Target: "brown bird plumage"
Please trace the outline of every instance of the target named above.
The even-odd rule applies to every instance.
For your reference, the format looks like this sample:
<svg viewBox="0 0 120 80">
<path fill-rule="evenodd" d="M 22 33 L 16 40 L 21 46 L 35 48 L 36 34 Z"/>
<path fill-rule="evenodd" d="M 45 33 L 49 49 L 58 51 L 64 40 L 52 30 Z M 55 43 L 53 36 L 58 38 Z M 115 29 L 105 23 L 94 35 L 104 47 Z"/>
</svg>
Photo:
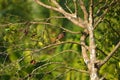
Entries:
<svg viewBox="0 0 120 80">
<path fill-rule="evenodd" d="M 59 41 L 65 37 L 66 32 L 64 31 L 60 33 L 57 37 L 55 41 L 55 42 Z"/>
<path fill-rule="evenodd" d="M 65 37 L 65 32 L 63 32 L 59 34 L 56 39 L 60 40 L 61 39 Z"/>
</svg>

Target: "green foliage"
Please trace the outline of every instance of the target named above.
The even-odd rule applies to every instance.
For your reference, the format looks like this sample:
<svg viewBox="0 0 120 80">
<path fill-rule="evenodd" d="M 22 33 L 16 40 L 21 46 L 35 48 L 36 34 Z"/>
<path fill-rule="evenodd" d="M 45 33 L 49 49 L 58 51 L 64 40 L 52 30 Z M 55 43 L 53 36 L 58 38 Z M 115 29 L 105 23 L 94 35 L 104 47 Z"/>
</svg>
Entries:
<svg viewBox="0 0 120 80">
<path fill-rule="evenodd" d="M 82 32 L 83 30 L 66 19 L 60 17 L 64 17 L 62 15 L 54 11 L 41 7 L 35 3 L 31 1 L 27 0 L 1 0 L 0 3 L 0 80 L 14 80 L 23 79 L 28 80 L 26 79 L 35 80 L 89 80 L 89 75 L 85 73 L 82 73 L 76 70 L 82 69 L 87 70 L 87 68 L 82 57 L 81 52 L 81 47 L 76 44 L 72 44 L 68 43 L 55 46 L 48 46 L 53 44 L 55 40 L 59 33 L 64 30 L 61 28 L 61 26 L 66 29 L 76 32 Z M 120 24 L 119 9 L 120 11 L 119 5 L 116 5 L 111 8 L 109 13 L 106 16 L 103 22 L 101 22 L 95 30 L 95 35 L 97 46 L 98 47 L 106 53 L 104 55 L 101 51 L 97 50 L 97 58 L 102 60 L 106 57 L 107 53 L 109 53 L 115 46 L 120 39 L 120 29 L 119 22 Z M 119 54 L 120 50 L 120 48 L 113 57 L 101 68 L 99 72 L 101 77 L 102 76 L 106 75 L 105 78 L 109 80 L 115 80 L 120 79 L 120 58 L 119 60 L 120 54 Z M 74 12 L 75 9 L 72 0 L 57 0 L 60 4 L 67 12 Z M 67 33 L 66 31 L 66 35 L 63 40 L 64 41 L 72 41 L 79 42 L 80 40 L 81 34 L 73 34 L 68 31 Z M 79 11 L 77 16 L 84 17 L 79 5 L 77 5 Z M 84 0 L 86 6 L 88 11 L 89 1 L 89 0 Z M 43 0 L 44 3 L 54 6 L 54 4 L 50 4 L 47 0 Z M 95 13 L 99 8 L 99 7 L 103 5 L 104 1 L 103 2 L 103 3 L 99 5 L 99 6 L 95 8 Z M 66 4 L 70 9 L 71 7 L 71 11 L 65 6 L 64 2 L 66 2 Z M 102 10 L 101 12 L 98 16 L 104 12 Z M 48 22 L 51 24 L 44 24 Z M 96 0 L 96 2 L 98 1 L 100 0 Z"/>
<path fill-rule="evenodd" d="M 98 51 L 98 55 L 97 53 L 99 59 L 101 59 L 101 60 L 105 58 L 111 50 L 113 50 L 115 46 L 120 40 L 120 36 L 119 31 L 120 33 L 120 27 L 119 25 L 120 21 L 120 17 L 118 17 L 119 15 L 118 11 L 120 10 L 118 6 L 119 5 L 117 5 L 113 6 L 110 10 L 110 13 L 107 14 L 103 22 L 100 23 L 98 27 L 95 31 L 96 42 L 98 47 L 102 50 L 103 52 L 100 51 Z M 119 78 L 119 72 L 118 74 L 119 69 L 118 65 L 120 60 L 118 57 L 120 57 L 118 54 L 120 50 L 120 49 L 118 49 L 113 57 L 100 69 L 100 73 L 103 77 L 103 74 L 107 80 L 118 80 Z M 105 52 L 106 53 L 102 53 L 104 52 Z"/>
</svg>

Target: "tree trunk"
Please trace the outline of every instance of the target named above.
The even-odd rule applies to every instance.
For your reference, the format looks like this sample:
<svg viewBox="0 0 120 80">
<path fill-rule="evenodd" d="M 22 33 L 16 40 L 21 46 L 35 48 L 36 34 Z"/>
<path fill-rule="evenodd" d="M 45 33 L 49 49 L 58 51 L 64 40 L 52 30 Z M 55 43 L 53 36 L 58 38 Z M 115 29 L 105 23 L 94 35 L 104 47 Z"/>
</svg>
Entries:
<svg viewBox="0 0 120 80">
<path fill-rule="evenodd" d="M 90 73 L 90 79 L 93 80 L 99 80 L 98 73 L 98 67 L 95 65 L 97 65 L 96 60 L 97 62 L 96 57 L 96 51 L 95 47 L 96 49 L 94 35 L 93 30 L 93 26 L 90 25 L 89 28 L 89 41 L 90 45 L 89 45 L 90 59 L 90 71 L 89 69 Z"/>
<path fill-rule="evenodd" d="M 89 67 L 90 75 L 90 79 L 93 80 L 99 80 L 98 74 L 98 70 L 96 60 L 97 62 L 96 57 L 96 49 L 94 48 L 96 48 L 94 34 L 94 22 L 93 13 L 93 9 L 94 1 L 92 0 L 90 0 L 89 14 L 89 19 L 88 28 L 87 26 L 89 33 L 89 45 L 90 59 L 90 69 Z"/>
</svg>

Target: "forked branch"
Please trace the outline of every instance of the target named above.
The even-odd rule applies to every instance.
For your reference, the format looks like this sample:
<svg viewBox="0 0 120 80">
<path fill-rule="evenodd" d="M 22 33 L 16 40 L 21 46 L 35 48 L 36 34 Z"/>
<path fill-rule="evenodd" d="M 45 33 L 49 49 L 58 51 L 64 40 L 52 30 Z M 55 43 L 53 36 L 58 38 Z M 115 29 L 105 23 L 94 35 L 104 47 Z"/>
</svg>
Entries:
<svg viewBox="0 0 120 80">
<path fill-rule="evenodd" d="M 65 11 L 59 4 L 56 0 L 51 0 L 55 5 L 56 7 L 51 6 L 46 4 L 39 0 L 34 0 L 35 2 L 41 6 L 42 6 L 51 10 L 57 11 L 58 12 L 65 16 L 65 18 L 66 18 L 72 22 L 76 25 L 82 28 L 85 28 L 86 26 L 85 22 L 80 18 L 77 18 L 76 14 L 71 14 Z"/>
</svg>

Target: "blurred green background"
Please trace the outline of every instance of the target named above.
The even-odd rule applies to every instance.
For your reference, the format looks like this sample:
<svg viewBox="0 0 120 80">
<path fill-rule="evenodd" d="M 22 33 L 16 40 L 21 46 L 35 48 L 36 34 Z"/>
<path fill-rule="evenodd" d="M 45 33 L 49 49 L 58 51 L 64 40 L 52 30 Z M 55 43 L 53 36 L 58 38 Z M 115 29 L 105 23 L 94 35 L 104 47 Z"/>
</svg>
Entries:
<svg viewBox="0 0 120 80">
<path fill-rule="evenodd" d="M 52 45 L 56 38 L 59 33 L 64 30 L 61 27 L 74 32 L 82 32 L 83 30 L 66 19 L 60 14 L 54 11 L 50 10 L 47 9 L 40 6 L 32 0 L 0 0 L 0 80 L 89 80 L 89 76 L 88 73 L 83 73 L 78 70 L 87 70 L 87 68 L 82 58 L 80 45 L 68 43 L 49 47 L 49 45 Z M 97 58 L 101 60 L 105 58 L 108 54 L 115 46 L 120 39 L 120 9 L 119 4 L 111 7 L 109 13 L 105 16 L 105 20 L 99 24 L 97 28 L 95 30 L 95 36 L 97 47 L 99 48 L 97 51 Z M 105 75 L 106 80 L 119 80 L 120 78 L 120 48 L 113 57 L 99 70 L 100 76 L 104 76 Z M 71 33 L 68 31 L 62 41 L 71 41 L 80 42 L 80 38 L 81 34 L 75 34 Z M 58 1 L 63 8 L 68 12 L 71 12 L 66 8 L 64 3 L 72 10 L 70 11 L 74 11 L 74 7 L 73 2 L 72 0 L 58 0 Z M 79 15 L 82 19 L 83 18 L 83 14 L 81 10 L 79 4 L 78 7 L 78 17 Z M 99 7 L 104 5 L 105 1 L 102 2 L 104 3 L 102 3 L 96 7 L 95 8 L 95 13 L 99 8 Z M 89 5 L 89 0 L 84 0 L 87 10 Z M 48 0 L 44 0 L 45 3 L 51 5 Z M 101 14 L 105 11 L 103 10 L 102 9 L 100 14 Z M 99 0 L 94 1 L 97 3 Z M 109 5 L 110 0 L 107 2 Z M 88 38 L 86 42 L 88 43 Z M 48 48 L 45 47 L 48 46 Z"/>
</svg>

